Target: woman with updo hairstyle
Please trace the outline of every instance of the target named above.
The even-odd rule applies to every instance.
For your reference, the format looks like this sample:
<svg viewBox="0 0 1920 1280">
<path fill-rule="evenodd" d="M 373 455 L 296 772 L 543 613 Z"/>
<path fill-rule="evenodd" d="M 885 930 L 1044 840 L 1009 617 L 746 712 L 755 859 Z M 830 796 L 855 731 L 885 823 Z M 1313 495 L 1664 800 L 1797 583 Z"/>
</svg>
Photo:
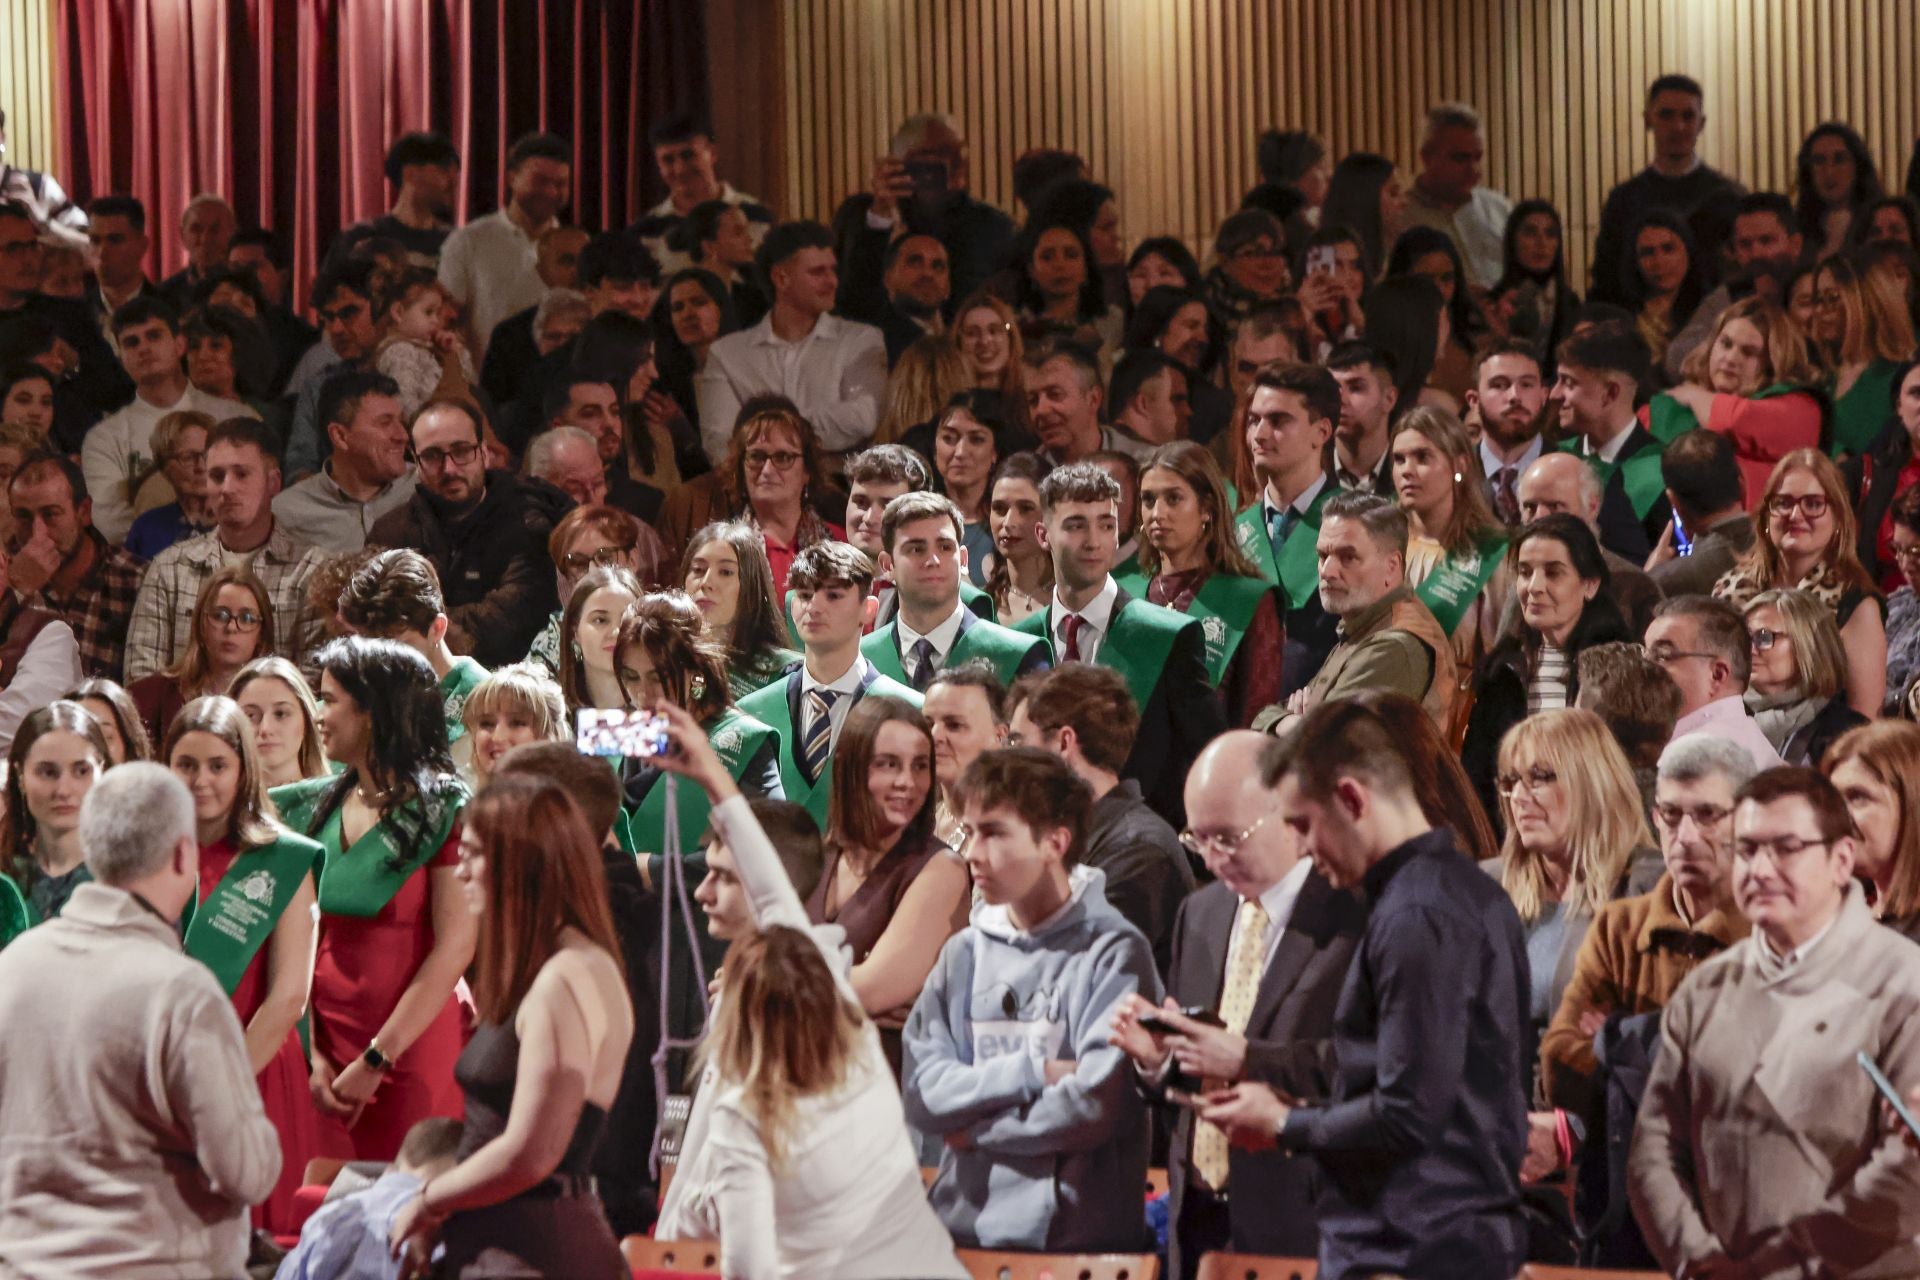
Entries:
<svg viewBox="0 0 1920 1280">
<path fill-rule="evenodd" d="M 444 703 L 434 670 L 418 652 L 395 641 L 351 636 L 331 641 L 318 652 L 322 739 L 342 773 L 278 787 L 270 795 L 287 825 L 324 846 L 324 866 L 319 885 L 319 935 L 311 997 L 311 1073 L 309 1088 L 320 1123 L 320 1154 L 341 1159 L 392 1160 L 411 1125 L 430 1116 L 458 1117 L 461 1101 L 452 1070 L 461 1048 L 461 1021 L 453 990 L 473 958 L 474 926 L 456 879 L 460 815 L 469 797 L 449 754 Z"/>
<path fill-rule="evenodd" d="M 1280 666 L 1273 660 L 1284 640 L 1283 616 L 1277 590 L 1237 545 L 1226 483 L 1211 452 L 1192 441 L 1176 441 L 1156 449 L 1140 466 L 1138 572 L 1116 577 L 1121 587 L 1135 596 L 1202 620 L 1209 680 L 1219 692 L 1231 724 L 1246 727 L 1263 707 L 1281 701 Z"/>
<path fill-rule="evenodd" d="M 199 889 L 184 939 L 184 952 L 206 964 L 234 1004 L 265 1109 L 281 1140 L 283 1166 L 272 1193 L 252 1211 L 253 1226 L 278 1234 L 297 1234 L 302 1218 L 292 1206 L 308 1158 L 318 1153 L 318 1124 L 308 1087 L 308 1068 L 298 1026 L 309 997 L 317 880 L 324 860 L 321 845 L 284 827 L 275 815 L 253 745 L 253 731 L 244 712 L 230 697 L 210 696 L 188 702 L 169 727 L 161 757 L 192 795 L 197 822 Z"/>
<path fill-rule="evenodd" d="M 330 774 L 328 763 L 319 735 L 319 706 L 303 674 L 287 659 L 272 655 L 250 662 L 232 681 L 226 693 L 238 703 L 252 725 L 254 745 L 262 777 L 269 789 Z"/>
<path fill-rule="evenodd" d="M 766 686 L 802 654 L 792 648 L 782 607 L 774 595 L 772 575 L 760 534 L 741 522 L 723 521 L 704 526 L 692 538 L 682 564 L 682 588 L 703 617 L 710 638 L 725 651 L 728 685 L 735 700 Z"/>
<path fill-rule="evenodd" d="M 1819 766 L 1845 800 L 1859 835 L 1853 873 L 1868 886 L 1873 910 L 1881 922 L 1920 943 L 1920 725 L 1901 720 L 1880 720 L 1849 730 L 1828 748 Z"/>
<path fill-rule="evenodd" d="M 78 703 L 57 700 L 26 715 L 14 736 L 7 757 L 4 812 L 0 812 L 0 947 L 28 928 L 58 914 L 76 887 L 91 880 L 78 835 L 79 809 L 94 781 L 108 767 L 109 751 L 98 720 Z"/>
<path fill-rule="evenodd" d="M 560 668 L 561 635 L 564 607 L 581 578 L 594 567 L 615 566 L 628 570 L 643 582 L 650 582 L 670 572 L 671 566 L 665 562 L 665 549 L 657 534 L 629 512 L 609 505 L 581 505 L 573 507 L 555 524 L 546 548 L 556 571 L 557 598 L 562 604 L 530 645 L 527 658 L 557 676 Z"/>
<path fill-rule="evenodd" d="M 130 761 L 153 760 L 153 743 L 147 734 L 138 709 L 125 689 L 110 679 L 88 679 L 64 696 L 66 700 L 76 702 L 93 714 L 99 723 L 109 749 L 108 768 Z"/>
</svg>

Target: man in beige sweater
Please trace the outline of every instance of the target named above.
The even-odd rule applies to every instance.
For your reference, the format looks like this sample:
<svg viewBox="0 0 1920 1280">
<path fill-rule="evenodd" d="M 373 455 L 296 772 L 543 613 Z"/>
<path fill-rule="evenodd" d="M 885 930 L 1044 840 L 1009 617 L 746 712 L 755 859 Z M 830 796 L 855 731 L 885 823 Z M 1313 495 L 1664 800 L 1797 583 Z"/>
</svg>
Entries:
<svg viewBox="0 0 1920 1280">
<path fill-rule="evenodd" d="M 132 763 L 111 770 L 94 785 L 80 809 L 79 836 L 95 881 L 78 888 L 60 917 L 22 935 L 0 954 L 0 1280 L 231 1280 L 242 1275 L 248 1246 L 248 1207 L 272 1190 L 282 1161 L 277 1135 L 264 1112 L 232 1004 L 208 966 L 183 954 L 175 923 L 198 888 L 194 804 L 184 785 L 158 764 Z"/>
<path fill-rule="evenodd" d="M 1680 987 L 1664 1016 L 1661 1048 L 1637 1124 L 1630 1159 L 1630 1197 L 1646 1240 L 1668 1274 L 1726 1280 L 1819 1276 L 1877 1278 L 1920 1274 L 1920 1164 L 1902 1150 L 1898 1121 L 1889 1124 L 1855 1053 L 1867 1053 L 1904 1093 L 1920 1083 L 1920 948 L 1875 921 L 1852 874 L 1856 846 L 1848 810 L 1831 784 L 1812 770 L 1782 767 L 1762 773 L 1738 792 L 1734 821 L 1734 893 L 1753 933 L 1698 969 Z"/>
</svg>

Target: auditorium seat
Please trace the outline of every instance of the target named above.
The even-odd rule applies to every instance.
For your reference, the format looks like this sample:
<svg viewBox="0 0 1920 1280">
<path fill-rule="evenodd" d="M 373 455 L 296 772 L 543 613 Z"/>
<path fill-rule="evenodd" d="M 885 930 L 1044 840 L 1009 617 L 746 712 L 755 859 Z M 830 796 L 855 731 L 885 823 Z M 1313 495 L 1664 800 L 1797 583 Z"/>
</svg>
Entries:
<svg viewBox="0 0 1920 1280">
<path fill-rule="evenodd" d="M 658 1241 L 641 1235 L 631 1235 L 621 1241 L 620 1247 L 623 1259 L 636 1280 L 652 1280 L 656 1277 L 681 1276 L 717 1276 L 719 1268 L 719 1246 L 713 1242 L 691 1241 Z"/>
<path fill-rule="evenodd" d="M 1662 1272 L 1595 1270 L 1537 1264 L 1529 1264 L 1522 1269 L 1517 1280 L 1666 1280 Z"/>
<path fill-rule="evenodd" d="M 959 1249 L 956 1255 L 975 1280 L 1159 1280 L 1159 1260 L 1154 1254 L 1038 1254 Z"/>
<path fill-rule="evenodd" d="M 1196 1280 L 1314 1280 L 1317 1274 L 1317 1262 L 1311 1259 L 1273 1257 L 1215 1252 L 1201 1256 Z"/>
</svg>

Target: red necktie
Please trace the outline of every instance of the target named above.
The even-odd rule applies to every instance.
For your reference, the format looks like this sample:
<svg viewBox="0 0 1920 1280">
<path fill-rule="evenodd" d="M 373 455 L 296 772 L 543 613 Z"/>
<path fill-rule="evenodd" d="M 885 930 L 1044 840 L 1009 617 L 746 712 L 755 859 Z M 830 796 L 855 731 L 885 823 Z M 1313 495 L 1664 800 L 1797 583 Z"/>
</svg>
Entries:
<svg viewBox="0 0 1920 1280">
<path fill-rule="evenodd" d="M 1078 614 L 1069 614 L 1065 620 L 1066 639 L 1062 657 L 1063 662 L 1076 662 L 1082 660 L 1078 643 L 1078 637 L 1083 627 L 1087 625 L 1086 620 Z"/>
</svg>

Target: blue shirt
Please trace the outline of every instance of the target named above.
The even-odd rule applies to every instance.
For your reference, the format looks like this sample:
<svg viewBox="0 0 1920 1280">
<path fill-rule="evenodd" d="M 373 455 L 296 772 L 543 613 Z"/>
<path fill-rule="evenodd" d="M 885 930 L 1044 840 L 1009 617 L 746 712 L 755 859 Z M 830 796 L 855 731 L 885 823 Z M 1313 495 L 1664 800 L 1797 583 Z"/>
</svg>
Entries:
<svg viewBox="0 0 1920 1280">
<path fill-rule="evenodd" d="M 1503 889 L 1460 851 L 1444 828 L 1400 845 L 1369 870 L 1363 884 L 1373 908 L 1337 1005 L 1332 1047 L 1337 1068 L 1330 1102 L 1293 1109 L 1279 1139 L 1283 1149 L 1314 1154 L 1326 1178 L 1319 1198 L 1320 1272 L 1331 1279 L 1387 1273 L 1433 1280 L 1475 1280 L 1516 1274 L 1524 1260 L 1526 1241 L 1518 1176 L 1527 1136 L 1529 970 L 1522 924 Z"/>
<path fill-rule="evenodd" d="M 391 1169 L 370 1186 L 321 1206 L 305 1224 L 296 1247 L 283 1258 L 274 1280 L 331 1280 L 335 1277 L 352 1277 L 356 1280 L 396 1280 L 400 1265 L 390 1257 L 388 1237 L 393 1221 L 424 1185 L 418 1176 Z"/>
</svg>

